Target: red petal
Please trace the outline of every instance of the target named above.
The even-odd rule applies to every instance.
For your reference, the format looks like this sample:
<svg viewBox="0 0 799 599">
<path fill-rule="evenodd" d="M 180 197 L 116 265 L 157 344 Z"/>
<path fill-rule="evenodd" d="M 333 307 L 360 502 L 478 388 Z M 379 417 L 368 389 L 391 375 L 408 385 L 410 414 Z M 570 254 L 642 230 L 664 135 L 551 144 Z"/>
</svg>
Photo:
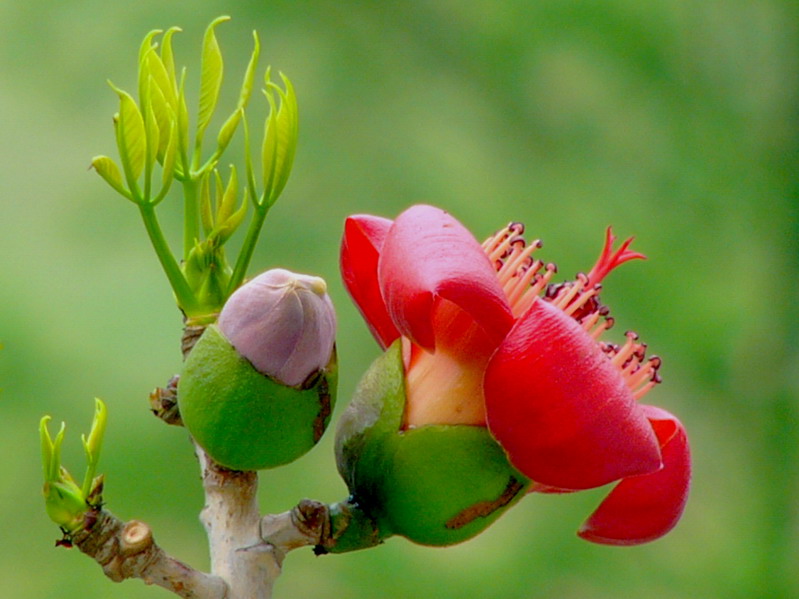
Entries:
<svg viewBox="0 0 799 599">
<path fill-rule="evenodd" d="M 660 443 L 664 467 L 655 473 L 626 479 L 620 482 L 583 525 L 577 534 L 581 537 L 592 542 L 615 545 L 632 545 L 652 541 L 669 532 L 677 523 L 686 504 L 690 483 L 691 469 L 689 445 L 684 427 L 675 417 L 663 410 L 649 406 L 642 406 L 654 429 Z"/>
<path fill-rule="evenodd" d="M 437 332 L 433 324 L 433 318 L 441 299 L 450 301 L 468 314 L 486 332 L 494 346 L 500 342 L 512 324 L 513 320 L 505 295 L 497 279 L 496 272 L 479 244 L 467 229 L 449 214 L 432 206 L 418 205 L 408 209 L 397 218 L 386 237 L 378 267 L 378 275 L 385 302 L 393 321 L 402 334 L 429 351 L 435 350 Z"/>
<path fill-rule="evenodd" d="M 657 440 L 641 408 L 635 401 L 618 370 L 576 321 L 548 302 L 538 299 L 518 321 L 489 362 L 484 381 L 488 428 L 505 449 L 512 463 L 525 475 L 540 484 L 561 489 L 585 489 L 600 486 L 624 477 L 653 472 L 661 466 Z"/>
<path fill-rule="evenodd" d="M 379 217 L 367 215 L 354 215 L 346 219 L 340 254 L 340 266 L 345 286 L 352 297 L 377 341 L 385 349 L 400 336 L 388 313 L 379 288 L 377 274 L 380 252 L 392 221 Z"/>
</svg>

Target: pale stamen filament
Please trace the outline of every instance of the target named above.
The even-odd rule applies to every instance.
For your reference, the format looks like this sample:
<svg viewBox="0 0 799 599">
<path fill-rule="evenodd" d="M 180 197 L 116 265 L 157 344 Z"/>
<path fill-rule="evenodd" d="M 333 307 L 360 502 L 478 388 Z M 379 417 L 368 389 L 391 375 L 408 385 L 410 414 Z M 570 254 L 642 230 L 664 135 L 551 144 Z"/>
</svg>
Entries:
<svg viewBox="0 0 799 599">
<path fill-rule="evenodd" d="M 633 388 L 638 386 L 647 379 L 656 380 L 658 371 L 661 364 L 660 358 L 653 356 L 628 378 L 628 384 Z"/>
<path fill-rule="evenodd" d="M 622 375 L 626 377 L 631 376 L 636 372 L 637 372 L 640 366 L 640 361 L 635 357 L 632 359 L 628 360 L 622 370 Z"/>
<path fill-rule="evenodd" d="M 629 332 L 625 335 L 627 336 L 627 341 L 611 359 L 613 364 L 621 369 L 627 360 L 634 354 L 637 349 L 638 344 L 636 343 L 637 337 L 636 333 Z"/>
<path fill-rule="evenodd" d="M 523 248 L 521 251 L 514 249 L 513 253 L 508 260 L 508 267 L 513 273 L 517 274 L 534 263 L 534 261 L 530 257 L 534 251 L 540 248 L 540 241 L 536 240 L 536 241 Z"/>
<path fill-rule="evenodd" d="M 603 322 L 598 325 L 594 330 L 589 332 L 593 339 L 598 340 L 603 333 L 611 328 L 615 322 L 613 318 L 606 318 Z M 600 314 L 597 312 L 595 315 L 595 322 L 600 318 Z"/>
<path fill-rule="evenodd" d="M 492 263 L 502 260 L 507 253 L 509 246 L 516 240 L 520 239 L 519 236 L 523 231 L 523 226 L 517 223 L 512 223 L 485 241 L 482 245 L 482 247 Z"/>
<path fill-rule="evenodd" d="M 588 290 L 584 290 L 577 298 L 574 302 L 573 302 L 566 308 L 564 310 L 565 313 L 570 316 L 577 310 L 581 307 L 590 299 L 598 294 L 599 290 L 596 286 L 593 288 Z"/>
<path fill-rule="evenodd" d="M 537 274 L 543 264 L 541 261 L 536 260 L 525 270 L 521 276 L 518 276 L 505 287 L 505 291 L 508 302 L 513 307 L 521 296 L 531 287 L 531 283 Z"/>
<path fill-rule="evenodd" d="M 654 371 L 651 367 L 643 366 L 633 374 L 626 378 L 628 386 L 632 391 L 652 377 Z"/>
<path fill-rule="evenodd" d="M 538 247 L 532 244 L 521 250 L 515 248 L 499 270 L 497 274 L 500 283 L 504 288 L 508 282 L 519 275 L 520 268 L 525 261 L 529 261 L 530 256 Z"/>
<path fill-rule="evenodd" d="M 600 318 L 600 314 L 597 312 L 593 312 L 584 318 L 581 323 L 580 323 L 584 330 L 590 333 L 592 328 L 596 325 Z M 602 329 L 603 332 L 605 329 Z"/>
<path fill-rule="evenodd" d="M 587 279 L 584 274 L 581 278 L 578 274 L 578 279 L 573 284 L 563 288 L 552 302 L 557 307 L 564 310 L 578 294 L 584 289 L 584 285 Z"/>
<path fill-rule="evenodd" d="M 555 265 L 550 263 L 545 266 L 546 272 L 542 275 L 537 276 L 530 287 L 526 289 L 522 295 L 514 305 L 514 313 L 522 314 L 530 307 L 539 296 L 541 292 L 549 283 L 556 271 Z"/>
<path fill-rule="evenodd" d="M 531 293 L 538 296 L 547 286 L 554 275 L 557 271 L 557 266 L 553 263 L 546 263 L 545 268 L 546 272 L 541 276 L 535 280 L 531 286 L 527 291 L 527 293 Z"/>
<path fill-rule="evenodd" d="M 497 247 L 506 239 L 509 237 L 509 228 L 505 226 L 505 228 L 485 240 L 482 244 L 482 248 L 489 257 L 495 252 Z"/>
<path fill-rule="evenodd" d="M 651 389 L 659 382 L 655 380 L 652 380 L 638 390 L 633 392 L 633 396 L 635 400 L 638 400 L 644 396 Z"/>
</svg>

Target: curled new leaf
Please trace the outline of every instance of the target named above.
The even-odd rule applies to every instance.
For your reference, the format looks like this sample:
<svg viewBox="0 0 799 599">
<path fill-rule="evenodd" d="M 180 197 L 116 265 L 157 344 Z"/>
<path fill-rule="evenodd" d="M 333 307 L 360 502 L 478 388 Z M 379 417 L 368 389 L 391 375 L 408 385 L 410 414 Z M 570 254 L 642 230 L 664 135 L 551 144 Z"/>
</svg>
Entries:
<svg viewBox="0 0 799 599">
<path fill-rule="evenodd" d="M 138 89 L 139 99 L 143 107 L 147 96 L 147 90 L 148 80 L 150 76 L 150 71 L 148 67 L 148 55 L 154 52 L 156 47 L 152 40 L 163 31 L 157 29 L 149 32 L 143 40 L 139 50 L 138 65 Z"/>
<path fill-rule="evenodd" d="M 40 421 L 39 428 L 42 456 L 44 483 L 42 491 L 45 499 L 45 508 L 50 519 L 63 529 L 70 532 L 76 530 L 82 521 L 83 515 L 89 508 L 80 489 L 71 476 L 61 465 L 61 447 L 65 432 L 65 426 L 63 422 L 54 440 L 51 438 L 48 430 L 49 416 L 44 416 Z"/>
<path fill-rule="evenodd" d="M 175 162 L 177 154 L 177 144 L 176 125 L 173 118 L 170 122 L 170 126 L 168 130 L 168 135 L 162 135 L 161 139 L 167 138 L 167 144 L 162 159 L 162 188 L 158 194 L 151 202 L 155 205 L 165 198 L 169 190 L 175 177 Z"/>
<path fill-rule="evenodd" d="M 128 199 L 132 199 L 130 192 L 124 186 L 121 174 L 117 165 L 110 157 L 101 155 L 93 158 L 90 166 L 116 191 Z"/>
<path fill-rule="evenodd" d="M 214 31 L 217 25 L 230 19 L 230 17 L 224 16 L 216 19 L 210 24 L 206 31 L 203 42 L 201 73 L 199 108 L 197 126 L 197 138 L 199 142 L 215 110 L 223 77 L 223 62 L 221 52 Z"/>
<path fill-rule="evenodd" d="M 242 222 L 246 214 L 247 205 L 245 201 L 236 209 L 236 199 L 238 195 L 238 180 L 236 168 L 231 165 L 231 174 L 227 184 L 224 188 L 218 171 L 214 171 L 215 184 L 213 186 L 215 191 L 212 198 L 210 177 L 204 178 L 200 191 L 200 213 L 202 225 L 209 242 L 214 247 L 223 245 L 231 236 Z"/>
<path fill-rule="evenodd" d="M 178 149 L 180 154 L 183 158 L 183 177 L 187 176 L 189 172 L 188 156 L 189 140 L 188 126 L 189 120 L 188 111 L 185 94 L 185 87 L 186 71 L 184 67 L 181 73 L 176 113 L 177 119 L 177 127 Z"/>
<path fill-rule="evenodd" d="M 203 229 L 206 236 L 210 234 L 214 226 L 214 221 L 213 208 L 211 202 L 211 197 L 209 180 L 210 174 L 206 174 L 202 179 L 199 195 L 200 214 L 200 218 Z M 218 173 L 215 172 L 218 178 Z"/>
<path fill-rule="evenodd" d="M 237 105 L 238 109 L 246 107 L 249 101 L 252 91 L 257 64 L 260 52 L 260 44 L 257 32 L 253 31 L 254 47 L 244 76 Z"/>
<path fill-rule="evenodd" d="M 161 88 L 155 81 L 155 79 L 151 79 L 150 96 L 150 104 L 149 108 L 155 120 L 159 134 L 158 143 L 156 147 L 157 153 L 157 160 L 163 164 L 165 154 L 169 140 L 169 134 L 174 118 L 174 111 L 168 103 Z"/>
<path fill-rule="evenodd" d="M 219 205 L 217 212 L 217 223 L 223 223 L 228 221 L 235 211 L 238 186 L 237 181 L 237 173 L 235 167 L 231 165 L 231 173 L 230 178 L 224 192 L 217 196 Z"/>
<path fill-rule="evenodd" d="M 171 40 L 174 34 L 182 31 L 179 27 L 173 26 L 163 35 L 161 46 L 161 59 L 171 83 L 171 87 L 174 93 L 177 94 L 177 83 L 176 72 L 174 64 L 174 57 L 172 49 Z"/>
<path fill-rule="evenodd" d="M 132 97 L 126 92 L 110 84 L 112 88 L 120 97 L 120 106 L 116 126 L 117 142 L 123 168 L 130 188 L 136 189 L 136 182 L 144 167 L 145 162 L 146 142 L 145 125 L 141 112 Z"/>
<path fill-rule="evenodd" d="M 262 149 L 262 156 L 265 200 L 267 205 L 273 204 L 279 196 L 286 184 L 291 171 L 296 150 L 298 131 L 298 109 L 296 97 L 293 87 L 288 78 L 281 74 L 282 81 L 285 87 L 285 91 L 271 81 L 267 70 L 266 83 L 267 87 L 264 92 L 270 104 L 270 113 L 267 120 Z M 273 91 L 278 93 L 280 99 L 279 106 L 275 100 Z"/>
<path fill-rule="evenodd" d="M 244 109 L 248 104 L 252 91 L 257 63 L 260 51 L 260 43 L 256 32 L 253 32 L 254 42 L 254 47 L 243 80 L 236 109 L 225 122 L 220 129 L 217 141 L 217 147 L 216 154 L 221 155 L 227 147 L 241 120 L 244 114 Z"/>
<path fill-rule="evenodd" d="M 95 397 L 95 413 L 91 428 L 88 437 L 82 434 L 81 438 L 87 461 L 87 467 L 82 488 L 82 492 L 85 498 L 90 494 L 96 471 L 96 467 L 99 459 L 106 427 L 107 419 L 107 409 L 104 403 L 99 399 Z"/>
<path fill-rule="evenodd" d="M 173 107 L 177 97 L 174 83 L 161 57 L 157 54 L 154 48 L 145 56 L 146 71 L 147 75 L 153 79 L 168 103 Z"/>
<path fill-rule="evenodd" d="M 217 156 L 222 154 L 229 144 L 244 114 L 243 108 L 239 108 L 233 112 L 233 113 L 221 127 L 219 133 L 217 140 L 217 147 L 216 154 Z"/>
<path fill-rule="evenodd" d="M 160 135 L 158 123 L 154 114 L 152 99 L 152 91 L 156 86 L 153 79 L 149 77 L 147 88 L 147 100 L 144 120 L 146 140 L 146 159 L 145 164 L 147 171 L 147 176 L 149 180 L 149 174 L 156 160 L 158 153 L 160 144 L 159 139 Z"/>
</svg>

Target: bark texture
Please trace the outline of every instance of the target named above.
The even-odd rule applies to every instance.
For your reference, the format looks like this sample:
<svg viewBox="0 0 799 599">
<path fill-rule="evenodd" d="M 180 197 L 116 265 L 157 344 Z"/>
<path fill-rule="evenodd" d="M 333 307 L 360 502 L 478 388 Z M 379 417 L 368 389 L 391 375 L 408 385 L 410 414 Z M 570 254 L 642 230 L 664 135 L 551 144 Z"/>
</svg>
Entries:
<svg viewBox="0 0 799 599">
<path fill-rule="evenodd" d="M 147 584 L 156 584 L 184 598 L 201 599 L 222 599 L 226 597 L 227 586 L 221 578 L 200 572 L 170 556 L 155 542 L 150 527 L 145 523 L 135 520 L 124 522 L 106 510 L 100 508 L 86 512 L 83 528 L 72 535 L 71 542 L 83 552 L 98 562 L 106 576 L 116 582 L 131 578 L 140 578 Z"/>
</svg>

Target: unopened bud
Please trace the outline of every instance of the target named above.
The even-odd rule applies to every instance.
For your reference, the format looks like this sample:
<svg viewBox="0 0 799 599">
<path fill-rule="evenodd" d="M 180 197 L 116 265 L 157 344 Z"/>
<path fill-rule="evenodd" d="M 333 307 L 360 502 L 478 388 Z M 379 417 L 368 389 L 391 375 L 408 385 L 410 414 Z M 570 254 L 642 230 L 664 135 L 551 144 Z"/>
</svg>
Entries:
<svg viewBox="0 0 799 599">
<path fill-rule="evenodd" d="M 273 269 L 260 275 L 237 290 L 226 302 L 219 316 L 218 325 L 221 332 L 243 357 L 250 361 L 257 370 L 290 386 L 300 385 L 311 375 L 327 366 L 332 354 L 335 337 L 336 321 L 333 305 L 326 291 L 326 282 L 318 277 L 293 273 L 283 269 Z"/>
</svg>

